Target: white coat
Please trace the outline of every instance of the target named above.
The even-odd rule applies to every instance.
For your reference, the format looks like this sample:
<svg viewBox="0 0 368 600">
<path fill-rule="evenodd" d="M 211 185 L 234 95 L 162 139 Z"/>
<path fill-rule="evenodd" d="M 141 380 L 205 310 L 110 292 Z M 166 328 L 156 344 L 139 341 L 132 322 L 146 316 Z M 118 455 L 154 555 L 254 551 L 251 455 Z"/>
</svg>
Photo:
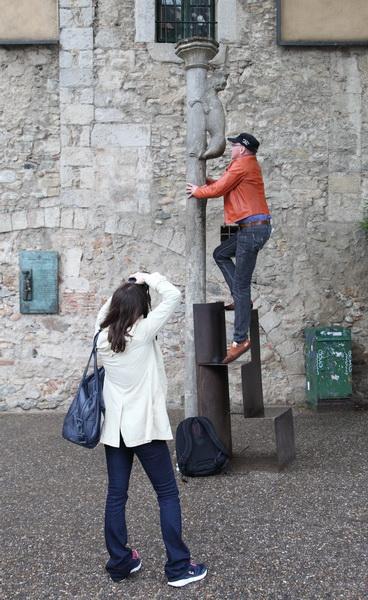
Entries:
<svg viewBox="0 0 368 600">
<path fill-rule="evenodd" d="M 161 352 L 155 337 L 158 331 L 168 320 L 179 303 L 181 295 L 179 290 L 158 273 L 145 274 L 145 282 L 162 296 L 160 304 L 145 317 L 141 317 L 132 327 L 124 352 L 116 353 L 112 351 L 108 338 L 108 327 L 100 332 L 97 344 L 98 354 L 105 369 L 105 378 L 103 392 L 105 407 L 105 415 L 102 427 L 100 442 L 115 447 L 119 447 L 121 435 L 127 448 L 147 443 L 153 440 L 168 440 L 173 438 L 166 407 L 167 381 Z M 107 313 L 111 301 L 111 297 L 100 310 L 97 318 L 95 330 L 97 332 Z"/>
</svg>

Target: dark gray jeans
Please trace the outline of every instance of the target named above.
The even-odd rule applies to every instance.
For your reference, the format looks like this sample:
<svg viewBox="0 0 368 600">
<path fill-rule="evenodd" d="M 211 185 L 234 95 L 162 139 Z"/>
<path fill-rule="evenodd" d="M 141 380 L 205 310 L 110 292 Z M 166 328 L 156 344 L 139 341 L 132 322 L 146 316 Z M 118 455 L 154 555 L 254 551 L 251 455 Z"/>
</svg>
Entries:
<svg viewBox="0 0 368 600">
<path fill-rule="evenodd" d="M 234 336 L 233 337 L 234 341 L 239 343 L 247 339 L 250 322 L 251 306 L 251 297 L 250 293 L 252 276 L 256 263 L 258 253 L 269 239 L 271 232 L 271 224 L 258 224 L 247 227 L 240 228 L 238 232 L 230 236 L 230 238 L 221 243 L 214 251 L 213 256 L 217 264 L 221 270 L 228 285 L 235 304 Z M 235 265 L 232 258 L 235 257 Z"/>
</svg>

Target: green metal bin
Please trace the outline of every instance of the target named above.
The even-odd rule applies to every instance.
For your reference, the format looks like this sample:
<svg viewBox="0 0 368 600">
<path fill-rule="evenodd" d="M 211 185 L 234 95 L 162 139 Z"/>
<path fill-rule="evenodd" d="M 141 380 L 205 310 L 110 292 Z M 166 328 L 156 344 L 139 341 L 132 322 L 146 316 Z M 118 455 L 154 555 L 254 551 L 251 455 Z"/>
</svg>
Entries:
<svg viewBox="0 0 368 600">
<path fill-rule="evenodd" d="M 305 329 L 305 353 L 306 375 L 306 389 L 307 403 L 313 407 L 317 407 L 319 400 L 325 400 L 350 397 L 352 393 L 352 363 L 351 340 L 351 330 L 343 327 L 318 327 Z"/>
</svg>

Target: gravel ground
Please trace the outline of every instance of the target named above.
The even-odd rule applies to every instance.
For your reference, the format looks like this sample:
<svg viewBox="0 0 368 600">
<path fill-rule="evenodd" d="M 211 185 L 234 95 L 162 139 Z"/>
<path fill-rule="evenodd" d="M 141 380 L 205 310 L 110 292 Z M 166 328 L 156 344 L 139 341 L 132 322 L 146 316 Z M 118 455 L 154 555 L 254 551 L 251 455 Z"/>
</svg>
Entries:
<svg viewBox="0 0 368 600">
<path fill-rule="evenodd" d="M 168 588 L 163 571 L 165 556 L 160 534 L 158 509 L 153 491 L 139 464 L 134 464 L 127 513 L 131 544 L 139 549 L 144 563 L 141 572 L 118 584 L 113 583 L 104 571 L 106 556 L 103 534 L 103 518 L 106 482 L 103 449 L 85 450 L 63 441 L 60 434 L 63 418 L 62 414 L 3 414 L 0 419 L 2 447 L 1 516 L 2 585 L 1 598 L 31 600 L 58 599 L 95 600 L 121 599 L 128 600 L 161 600 L 173 598 L 207 600 L 353 600 L 368 599 L 368 477 L 368 412 L 347 410 L 326 411 L 315 414 L 305 410 L 295 416 L 297 460 L 287 469 L 279 473 L 272 465 L 273 440 L 270 422 L 244 420 L 240 415 L 233 415 L 233 439 L 235 451 L 245 457 L 239 466 L 220 476 L 180 481 L 185 539 L 191 549 L 193 560 L 207 562 L 209 569 L 208 578 L 180 590 Z M 179 410 L 171 413 L 173 426 L 182 416 Z"/>
</svg>

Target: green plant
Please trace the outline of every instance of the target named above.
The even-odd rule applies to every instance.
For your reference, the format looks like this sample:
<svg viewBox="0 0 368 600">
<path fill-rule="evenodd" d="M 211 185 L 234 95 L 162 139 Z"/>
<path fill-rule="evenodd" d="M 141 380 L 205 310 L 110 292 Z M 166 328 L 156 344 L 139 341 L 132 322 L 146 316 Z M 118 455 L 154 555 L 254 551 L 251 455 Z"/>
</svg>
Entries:
<svg viewBox="0 0 368 600">
<path fill-rule="evenodd" d="M 363 210 L 363 219 L 360 223 L 362 229 L 368 232 L 368 201 L 366 202 L 365 202 Z"/>
<path fill-rule="evenodd" d="M 368 217 L 367 217 L 361 221 L 361 225 L 362 229 L 363 229 L 368 232 Z"/>
</svg>

